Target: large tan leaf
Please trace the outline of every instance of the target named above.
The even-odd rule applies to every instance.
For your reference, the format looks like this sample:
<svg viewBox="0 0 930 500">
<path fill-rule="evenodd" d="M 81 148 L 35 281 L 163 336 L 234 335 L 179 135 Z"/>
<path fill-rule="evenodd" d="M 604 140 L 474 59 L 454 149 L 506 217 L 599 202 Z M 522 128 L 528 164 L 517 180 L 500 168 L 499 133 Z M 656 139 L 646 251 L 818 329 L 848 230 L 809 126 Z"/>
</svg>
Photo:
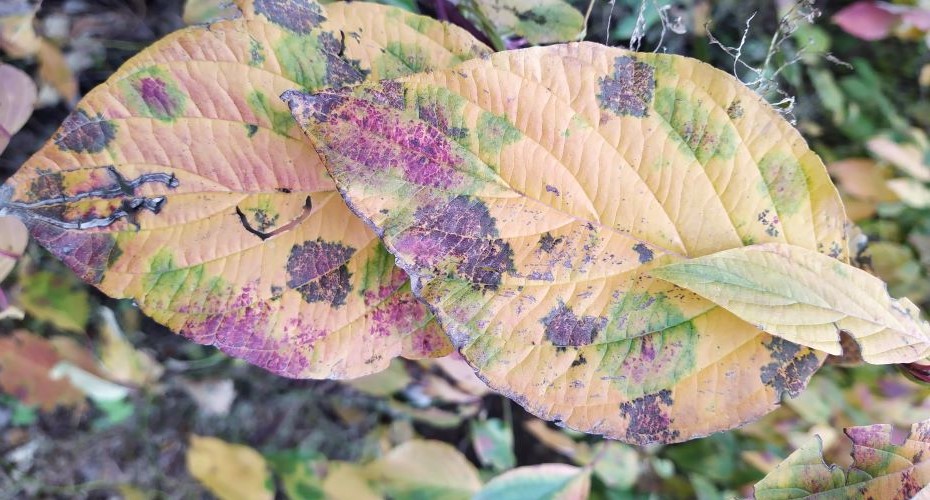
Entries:
<svg viewBox="0 0 930 500">
<path fill-rule="evenodd" d="M 930 324 L 920 319 L 919 309 L 907 298 L 896 300 L 889 296 L 885 283 L 867 272 L 811 250 L 781 243 L 770 243 L 728 250 L 672 264 L 653 270 L 652 275 L 693 291 L 767 332 L 793 342 L 837 355 L 842 353 L 840 331 L 846 331 L 859 345 L 862 358 L 869 363 L 907 363 L 921 360 L 930 355 Z"/>
<path fill-rule="evenodd" d="M 879 499 L 908 499 L 927 498 L 930 481 L 930 461 L 926 460 L 930 453 L 930 420 L 912 425 L 908 438 L 901 444 L 894 442 L 891 425 L 875 425 L 845 428 L 845 433 L 852 441 L 852 466 L 846 471 L 836 465 L 827 465 L 824 460 L 820 437 L 795 451 L 754 487 L 754 497 L 759 500 L 820 499 L 872 498 Z"/>
<path fill-rule="evenodd" d="M 239 1 L 242 17 L 175 32 L 130 60 L 105 83 L 87 95 L 52 140 L 0 190 L 0 207 L 26 220 L 35 239 L 108 295 L 135 299 L 145 312 L 175 331 L 280 374 L 295 377 L 353 377 L 381 370 L 397 355 L 420 357 L 446 354 L 451 347 L 427 311 L 410 293 L 406 278 L 372 232 L 347 209 L 318 158 L 277 96 L 289 88 L 319 89 L 450 65 L 488 51 L 462 30 L 390 7 L 359 3 L 330 5 L 333 20 L 313 1 Z"/>
<path fill-rule="evenodd" d="M 376 229 L 414 282 L 414 291 L 429 304 L 457 346 L 483 379 L 539 416 L 579 429 L 637 443 L 684 440 L 747 422 L 776 407 L 782 395 L 797 395 L 825 355 L 768 335 L 695 294 L 647 275 L 658 265 L 753 243 L 786 242 L 845 259 L 844 212 L 823 164 L 793 128 L 756 95 L 727 74 L 689 58 L 661 54 L 637 54 L 588 42 L 500 53 L 455 68 L 384 83 L 309 95 L 293 92 L 284 95 L 316 145 L 349 205 Z"/>
</svg>

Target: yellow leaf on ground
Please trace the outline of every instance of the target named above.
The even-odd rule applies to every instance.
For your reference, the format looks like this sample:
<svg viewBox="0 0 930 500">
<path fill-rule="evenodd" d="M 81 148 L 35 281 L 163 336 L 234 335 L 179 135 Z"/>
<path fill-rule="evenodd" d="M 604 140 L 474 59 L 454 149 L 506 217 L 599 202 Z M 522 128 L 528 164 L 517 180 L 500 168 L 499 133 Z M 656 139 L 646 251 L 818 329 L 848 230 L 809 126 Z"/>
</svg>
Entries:
<svg viewBox="0 0 930 500">
<path fill-rule="evenodd" d="M 366 468 L 366 473 L 371 480 L 382 484 L 392 498 L 405 498 L 410 497 L 423 498 L 470 499 L 481 487 L 482 483 L 474 466 L 457 450 L 448 444 L 440 441 L 413 440 L 402 444 L 383 457 L 369 464 Z"/>
<path fill-rule="evenodd" d="M 348 204 L 383 236 L 383 241 L 412 279 L 414 292 L 430 306 L 451 338 L 482 379 L 535 414 L 576 429 L 636 443 L 680 441 L 740 425 L 775 408 L 784 395 L 798 395 L 825 355 L 771 336 L 694 293 L 648 275 L 648 271 L 662 264 L 756 243 L 785 241 L 846 261 L 845 213 L 823 164 L 795 129 L 762 99 L 731 76 L 695 60 L 673 55 L 635 53 L 590 42 L 497 53 L 456 67 L 402 79 L 313 94 L 290 92 L 283 96 L 321 154 Z"/>
<path fill-rule="evenodd" d="M 252 448 L 241 445 L 229 443 L 216 438 L 191 435 L 186 457 L 187 468 L 190 474 L 221 500 L 251 500 L 272 499 L 275 493 L 268 488 L 273 484 L 264 457 Z"/>
<path fill-rule="evenodd" d="M 5 52 L 10 58 L 19 59 L 35 55 L 39 49 L 40 39 L 34 30 L 35 17 L 41 3 L 28 0 L 5 0 L 0 6 L 0 51 Z"/>
<path fill-rule="evenodd" d="M 842 353 L 839 331 L 846 331 L 858 344 L 865 362 L 882 364 L 915 362 L 930 355 L 930 324 L 920 319 L 919 309 L 908 299 L 894 299 L 889 296 L 884 282 L 869 273 L 812 250 L 786 244 L 770 243 L 728 250 L 672 264 L 652 270 L 651 275 L 696 292 L 766 332 L 796 343 L 837 355 Z"/>
</svg>

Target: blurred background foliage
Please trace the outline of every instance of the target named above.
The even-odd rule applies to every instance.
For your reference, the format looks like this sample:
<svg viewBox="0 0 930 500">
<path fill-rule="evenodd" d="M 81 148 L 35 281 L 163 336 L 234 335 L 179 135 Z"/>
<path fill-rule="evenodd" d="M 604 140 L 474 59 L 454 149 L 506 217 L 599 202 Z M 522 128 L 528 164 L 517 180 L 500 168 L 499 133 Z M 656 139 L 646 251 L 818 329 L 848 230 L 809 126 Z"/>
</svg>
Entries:
<svg viewBox="0 0 930 500">
<path fill-rule="evenodd" d="M 140 315 L 132 303 L 106 299 L 35 245 L 13 226 L 1 226 L 0 241 L 0 307 L 0 497 L 96 498 L 100 497 L 353 498 L 469 497 L 481 488 L 484 498 L 499 498 L 516 488 L 540 498 L 571 495 L 599 498 L 725 498 L 750 495 L 752 485 L 815 434 L 823 438 L 826 460 L 849 466 L 850 447 L 843 426 L 893 423 L 902 437 L 910 424 L 930 417 L 930 388 L 907 379 L 893 367 L 849 366 L 835 359 L 816 375 L 806 391 L 757 423 L 682 444 L 633 447 L 561 429 L 532 417 L 506 398 L 493 394 L 455 357 L 419 362 L 396 360 L 386 372 L 350 382 L 286 380 L 177 337 Z M 693 56 L 734 73 L 765 96 L 794 121 L 826 163 L 845 200 L 851 218 L 850 243 L 859 265 L 888 281 L 892 293 L 930 307 L 930 34 L 930 6 L 925 0 L 887 4 L 769 0 L 639 0 L 540 2 L 555 27 L 542 31 L 502 9 L 522 2 L 479 0 L 385 0 L 388 4 L 464 24 L 499 49 L 578 38 Z M 37 108 L 0 157 L 0 182 L 14 172 L 55 130 L 79 98 L 110 75 L 127 58 L 170 31 L 213 16 L 226 6 L 219 0 L 61 0 L 4 0 L 0 6 L 0 60 L 29 74 L 36 83 Z"/>
</svg>

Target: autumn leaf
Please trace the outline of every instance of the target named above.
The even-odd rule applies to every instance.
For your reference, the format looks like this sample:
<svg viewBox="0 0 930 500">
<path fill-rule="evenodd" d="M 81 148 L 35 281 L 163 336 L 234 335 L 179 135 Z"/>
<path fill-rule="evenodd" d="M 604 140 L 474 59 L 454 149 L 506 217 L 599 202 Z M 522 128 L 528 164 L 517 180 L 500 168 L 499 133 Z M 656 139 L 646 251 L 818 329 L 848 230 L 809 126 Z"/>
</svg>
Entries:
<svg viewBox="0 0 930 500">
<path fill-rule="evenodd" d="M 920 318 L 919 309 L 908 299 L 894 299 L 889 296 L 885 283 L 867 272 L 812 250 L 779 243 L 770 243 L 733 249 L 675 263 L 653 270 L 652 275 L 693 291 L 767 332 L 793 342 L 836 355 L 842 354 L 839 331 L 844 331 L 857 341 L 863 360 L 874 364 L 907 363 L 921 360 L 930 355 L 930 324 Z"/>
<path fill-rule="evenodd" d="M 191 475 L 199 481 L 217 497 L 222 500 L 251 499 L 274 499 L 274 491 L 268 488 L 272 484 L 266 461 L 262 455 L 250 447 L 226 442 L 216 438 L 191 435 L 186 457 L 187 468 Z"/>
<path fill-rule="evenodd" d="M 463 30 L 394 8 L 363 3 L 319 5 L 307 0 L 288 2 L 262 0 L 238 3 L 242 17 L 177 31 L 138 54 L 84 98 L 53 139 L 0 189 L 0 208 L 25 220 L 34 238 L 71 267 L 79 276 L 113 297 L 134 299 L 148 316 L 197 342 L 207 344 L 279 374 L 292 377 L 347 378 L 380 371 L 394 356 L 423 357 L 447 354 L 451 346 L 426 309 L 411 295 L 406 277 L 372 232 L 346 208 L 314 150 L 308 145 L 278 95 L 289 88 L 319 89 L 451 65 L 488 51 Z"/>
<path fill-rule="evenodd" d="M 41 40 L 36 33 L 34 27 L 35 17 L 41 3 L 28 0 L 5 0 L 0 7 L 0 49 L 10 57 L 16 59 L 26 58 L 35 55 L 39 49 Z"/>
<path fill-rule="evenodd" d="M 53 370 L 64 363 L 93 375 L 99 374 L 96 362 L 91 352 L 72 339 L 65 337 L 46 339 L 23 330 L 17 330 L 12 335 L 0 337 L 0 390 L 14 396 L 26 405 L 35 405 L 45 411 L 52 411 L 58 406 L 81 409 L 86 408 L 85 394 L 82 390 L 71 383 L 69 378 L 53 376 Z"/>
<path fill-rule="evenodd" d="M 584 500 L 588 498 L 590 490 L 590 469 L 577 467 L 566 464 L 544 464 L 540 465 L 521 467 L 507 472 L 493 479 L 475 496 L 475 500 L 519 499 L 534 500 Z"/>
<path fill-rule="evenodd" d="M 588 42 L 499 53 L 446 71 L 312 95 L 291 91 L 284 96 L 321 154 L 348 204 L 381 234 L 386 245 L 412 279 L 414 292 L 430 306 L 457 347 L 487 383 L 539 416 L 576 429 L 636 443 L 681 441 L 745 423 L 775 408 L 783 395 L 798 395 L 824 355 L 768 335 L 693 293 L 647 275 L 659 265 L 754 243 L 786 242 L 846 259 L 843 207 L 822 163 L 793 128 L 758 96 L 727 74 L 692 59 L 664 54 L 637 54 Z"/>
<path fill-rule="evenodd" d="M 23 255 L 28 243 L 28 232 L 25 226 L 17 218 L 11 217 L 0 217 L 0 283 L 4 280 L 14 268 L 19 258 Z"/>
<path fill-rule="evenodd" d="M 481 487 L 481 481 L 476 470 L 461 453 L 447 443 L 436 441 L 414 440 L 405 443 L 392 450 L 384 456 L 366 466 L 366 475 L 372 480 L 382 485 L 391 498 L 421 498 L 468 499 Z"/>
<path fill-rule="evenodd" d="M 925 489 L 930 480 L 930 462 L 924 460 L 930 451 L 930 420 L 912 425 L 909 435 L 901 445 L 894 442 L 891 425 L 875 425 L 845 428 L 845 433 L 852 441 L 852 466 L 846 471 L 836 465 L 827 465 L 823 458 L 821 441 L 819 437 L 796 451 L 764 478 L 755 485 L 755 498 L 762 500 L 781 500 L 811 498 L 825 499 L 866 498 L 897 499 L 924 498 L 918 494 L 926 495 Z"/>
</svg>

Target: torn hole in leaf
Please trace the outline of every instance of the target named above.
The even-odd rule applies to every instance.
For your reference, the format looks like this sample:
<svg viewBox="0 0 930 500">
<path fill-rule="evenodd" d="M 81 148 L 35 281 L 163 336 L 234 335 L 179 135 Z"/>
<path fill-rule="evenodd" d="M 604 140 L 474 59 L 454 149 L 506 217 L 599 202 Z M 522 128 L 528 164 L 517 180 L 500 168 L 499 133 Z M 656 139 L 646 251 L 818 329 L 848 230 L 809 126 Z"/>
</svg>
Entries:
<svg viewBox="0 0 930 500">
<path fill-rule="evenodd" d="M 843 352 L 839 355 L 829 355 L 825 363 L 828 364 L 842 366 L 857 366 L 864 363 L 861 353 L 861 349 L 857 341 L 845 330 L 840 329 L 838 332 L 840 339 L 840 345 Z"/>
</svg>

